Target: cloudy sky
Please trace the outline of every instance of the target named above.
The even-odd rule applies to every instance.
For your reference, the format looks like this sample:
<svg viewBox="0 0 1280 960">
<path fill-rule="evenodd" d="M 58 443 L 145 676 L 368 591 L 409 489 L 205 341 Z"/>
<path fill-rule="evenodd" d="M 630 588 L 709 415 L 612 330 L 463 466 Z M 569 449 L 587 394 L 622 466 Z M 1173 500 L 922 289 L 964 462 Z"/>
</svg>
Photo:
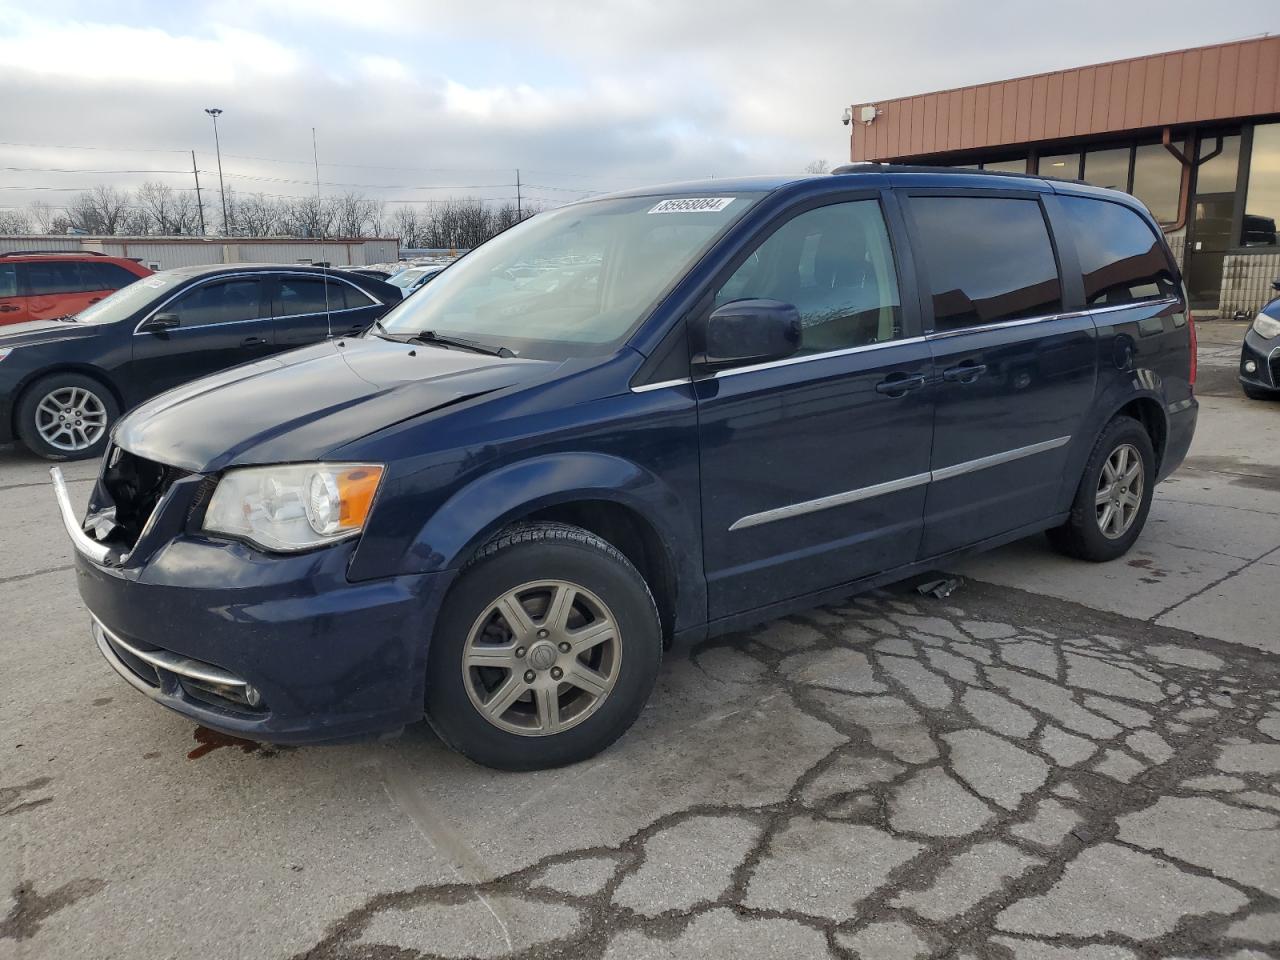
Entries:
<svg viewBox="0 0 1280 960">
<path fill-rule="evenodd" d="M 599 191 L 686 177 L 798 171 L 815 158 L 838 162 L 847 157 L 847 132 L 838 119 L 847 104 L 1280 31 L 1278 0 L 1073 0 L 1069 3 L 921 0 L 470 0 L 279 0 L 54 2 L 0 1 L 0 208 L 66 200 L 72 190 L 103 182 L 128 187 L 149 178 L 189 188 L 192 148 L 202 169 L 214 169 L 212 134 L 202 107 L 220 106 L 224 169 L 235 189 L 284 196 L 310 191 L 311 128 L 316 127 L 325 192 L 358 190 L 392 203 L 450 196 L 514 197 L 514 169 L 519 166 L 526 194 L 552 203 Z"/>
</svg>

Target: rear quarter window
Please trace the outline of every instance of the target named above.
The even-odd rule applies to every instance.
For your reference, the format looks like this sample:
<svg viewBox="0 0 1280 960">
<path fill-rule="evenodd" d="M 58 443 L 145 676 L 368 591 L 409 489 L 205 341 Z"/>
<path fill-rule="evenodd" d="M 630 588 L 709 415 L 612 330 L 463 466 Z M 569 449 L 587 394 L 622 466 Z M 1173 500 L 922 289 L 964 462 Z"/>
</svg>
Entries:
<svg viewBox="0 0 1280 960">
<path fill-rule="evenodd" d="M 1178 284 L 1163 243 L 1146 221 L 1134 211 L 1118 203 L 1081 197 L 1061 196 L 1060 201 L 1070 227 L 1083 277 L 1085 300 L 1089 307 L 1127 304 L 1169 298 L 1177 295 Z"/>
</svg>

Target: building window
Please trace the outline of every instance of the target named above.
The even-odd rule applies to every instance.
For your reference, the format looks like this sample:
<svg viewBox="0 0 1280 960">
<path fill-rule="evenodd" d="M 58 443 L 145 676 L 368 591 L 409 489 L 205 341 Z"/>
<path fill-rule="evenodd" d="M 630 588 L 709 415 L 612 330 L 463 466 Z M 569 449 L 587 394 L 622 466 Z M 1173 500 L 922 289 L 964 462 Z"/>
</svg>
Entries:
<svg viewBox="0 0 1280 960">
<path fill-rule="evenodd" d="M 1119 148 L 1108 148 L 1087 151 L 1084 156 L 1083 179 L 1092 185 L 1124 191 L 1128 189 L 1130 150 L 1128 146 Z"/>
<path fill-rule="evenodd" d="M 1241 234 L 1241 245 L 1246 247 L 1277 246 L 1277 222 L 1280 218 L 1280 123 L 1255 126 L 1254 130 Z"/>
<path fill-rule="evenodd" d="M 1013 159 L 996 161 L 989 161 L 981 164 L 981 168 L 985 171 L 1019 173 L 1027 173 L 1027 159 L 1022 157 Z"/>
<path fill-rule="evenodd" d="M 1073 153 L 1040 156 L 1038 163 L 1038 175 L 1065 179 L 1080 179 L 1080 152 L 1071 152 Z"/>
<path fill-rule="evenodd" d="M 1177 222 L 1182 173 L 1182 163 L 1161 144 L 1144 144 L 1135 148 L 1132 193 L 1147 206 L 1159 223 L 1166 225 Z"/>
</svg>

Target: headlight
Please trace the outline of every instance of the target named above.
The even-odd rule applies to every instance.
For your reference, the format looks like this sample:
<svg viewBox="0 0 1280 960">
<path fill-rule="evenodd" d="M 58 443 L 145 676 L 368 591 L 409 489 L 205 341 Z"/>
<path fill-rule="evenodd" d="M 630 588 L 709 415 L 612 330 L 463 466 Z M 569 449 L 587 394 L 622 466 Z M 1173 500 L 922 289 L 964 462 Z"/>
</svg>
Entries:
<svg viewBox="0 0 1280 960">
<path fill-rule="evenodd" d="M 1280 335 L 1280 320 L 1265 313 L 1259 313 L 1256 317 L 1252 325 L 1255 332 L 1263 338 L 1270 339 Z"/>
<path fill-rule="evenodd" d="M 305 550 L 359 534 L 365 523 L 385 468 L 375 464 L 329 464 L 316 463 L 232 469 L 220 479 L 205 515 L 204 528 L 208 532 L 243 538 L 267 550 L 287 552 Z"/>
</svg>

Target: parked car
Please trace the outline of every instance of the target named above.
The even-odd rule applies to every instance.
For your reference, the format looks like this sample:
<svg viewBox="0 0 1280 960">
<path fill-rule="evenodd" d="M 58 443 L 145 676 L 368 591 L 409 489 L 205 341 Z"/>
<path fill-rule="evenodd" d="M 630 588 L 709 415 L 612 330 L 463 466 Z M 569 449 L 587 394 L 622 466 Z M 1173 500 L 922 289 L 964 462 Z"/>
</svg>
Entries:
<svg viewBox="0 0 1280 960">
<path fill-rule="evenodd" d="M 390 279 L 393 274 L 390 271 L 379 269 L 360 267 L 347 267 L 343 269 L 347 272 L 368 278 L 386 281 Z"/>
<path fill-rule="evenodd" d="M 1239 378 L 1244 395 L 1252 399 L 1280 399 L 1280 278 L 1272 283 L 1278 296 L 1262 307 L 1254 319 L 1243 340 Z"/>
<path fill-rule="evenodd" d="M 78 584 L 102 655 L 136 689 L 204 725 L 242 737 L 295 744 L 385 733 L 426 716 L 446 743 L 481 763 L 504 769 L 543 768 L 585 759 L 620 737 L 645 705 L 667 645 L 723 633 L 946 564 L 959 555 L 1047 530 L 1058 549 L 1093 562 L 1122 557 L 1143 529 L 1155 485 L 1183 461 L 1196 424 L 1194 337 L 1179 274 L 1157 223 L 1126 193 L 1032 177 L 873 165 L 802 179 L 717 180 L 622 193 L 568 205 L 512 228 L 471 253 L 365 334 L 219 373 L 148 402 L 119 423 L 82 523 L 54 474 L 60 510 L 77 551 Z M 595 282 L 532 287 L 509 272 L 516 263 L 577 270 L 594 263 Z"/>
<path fill-rule="evenodd" d="M 91 252 L 32 251 L 0 253 L 0 326 L 72 315 L 102 300 L 117 290 L 153 274 L 151 270 L 131 259 L 111 257 Z"/>
<path fill-rule="evenodd" d="M 0 443 L 19 438 L 32 452 L 49 459 L 76 459 L 100 455 L 120 413 L 163 391 L 216 371 L 328 338 L 359 334 L 399 299 L 398 290 L 379 281 L 311 267 L 278 267 L 259 265 L 217 265 L 161 271 L 102 299 L 73 317 L 20 324 L 0 330 Z"/>
<path fill-rule="evenodd" d="M 410 267 L 392 276 L 388 282 L 402 289 L 402 296 L 406 298 L 430 282 L 446 268 L 442 265 L 431 265 L 427 266 Z"/>
</svg>

